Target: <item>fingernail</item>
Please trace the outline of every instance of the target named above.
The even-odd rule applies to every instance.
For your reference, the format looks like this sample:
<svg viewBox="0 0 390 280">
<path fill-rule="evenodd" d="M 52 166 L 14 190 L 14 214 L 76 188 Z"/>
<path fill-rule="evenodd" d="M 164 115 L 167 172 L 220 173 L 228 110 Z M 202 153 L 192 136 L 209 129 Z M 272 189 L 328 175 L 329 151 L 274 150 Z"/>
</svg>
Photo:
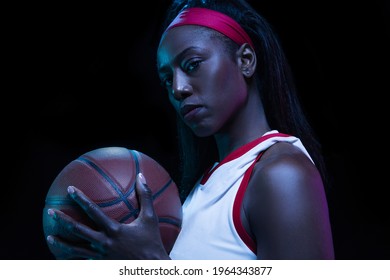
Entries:
<svg viewBox="0 0 390 280">
<path fill-rule="evenodd" d="M 47 211 L 48 215 L 54 218 L 55 217 L 55 213 L 53 209 L 48 209 Z"/>
<path fill-rule="evenodd" d="M 50 235 L 48 236 L 47 237 L 47 242 L 52 245 L 53 243 L 54 245 L 54 238 Z"/>
<path fill-rule="evenodd" d="M 145 178 L 142 173 L 139 173 L 138 175 L 140 179 L 141 183 L 146 184 L 146 182 Z"/>
<path fill-rule="evenodd" d="M 73 186 L 68 186 L 67 190 L 70 195 L 74 194 L 75 190 Z"/>
</svg>

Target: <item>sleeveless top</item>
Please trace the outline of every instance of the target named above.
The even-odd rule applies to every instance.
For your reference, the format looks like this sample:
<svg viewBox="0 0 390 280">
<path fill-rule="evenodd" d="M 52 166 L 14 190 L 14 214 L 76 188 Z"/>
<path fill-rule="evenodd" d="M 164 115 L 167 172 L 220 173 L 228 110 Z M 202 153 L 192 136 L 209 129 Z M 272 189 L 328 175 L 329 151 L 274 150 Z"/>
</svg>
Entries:
<svg viewBox="0 0 390 280">
<path fill-rule="evenodd" d="M 256 244 L 243 227 L 240 217 L 240 210 L 243 197 L 253 168 L 263 152 L 277 142 L 288 142 L 298 147 L 312 160 L 305 148 L 299 139 L 293 136 L 280 133 L 276 130 L 272 130 L 255 140 L 242 146 L 231 153 L 224 159 L 205 172 L 204 176 L 197 182 L 183 204 L 183 215 L 182 228 L 170 253 L 171 259 L 176 260 L 192 259 L 205 260 L 209 259 L 222 260 L 256 259 Z"/>
</svg>

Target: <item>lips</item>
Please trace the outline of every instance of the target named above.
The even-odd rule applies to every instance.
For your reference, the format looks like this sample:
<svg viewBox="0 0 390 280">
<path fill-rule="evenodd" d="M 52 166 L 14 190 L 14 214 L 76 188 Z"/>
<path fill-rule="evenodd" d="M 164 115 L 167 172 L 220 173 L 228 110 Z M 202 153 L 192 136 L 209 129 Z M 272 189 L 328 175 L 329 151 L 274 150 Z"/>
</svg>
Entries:
<svg viewBox="0 0 390 280">
<path fill-rule="evenodd" d="M 191 113 L 192 112 L 198 108 L 202 107 L 199 105 L 190 104 L 186 104 L 186 105 L 181 106 L 180 111 L 181 114 L 185 119 L 187 115 L 187 118 Z"/>
</svg>

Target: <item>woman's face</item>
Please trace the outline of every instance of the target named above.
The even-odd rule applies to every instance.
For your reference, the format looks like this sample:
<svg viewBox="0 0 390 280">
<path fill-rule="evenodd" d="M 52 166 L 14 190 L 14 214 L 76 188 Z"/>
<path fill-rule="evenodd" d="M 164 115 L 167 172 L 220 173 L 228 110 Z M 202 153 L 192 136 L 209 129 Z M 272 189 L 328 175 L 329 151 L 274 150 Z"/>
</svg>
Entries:
<svg viewBox="0 0 390 280">
<path fill-rule="evenodd" d="M 247 88 L 244 77 L 240 68 L 238 55 L 233 56 L 228 52 L 224 43 L 214 32 L 208 28 L 190 25 L 171 28 L 161 40 L 157 55 L 157 63 L 159 76 L 169 95 L 170 102 L 186 124 L 190 127 L 197 136 L 209 136 L 221 132 L 228 132 L 229 125 L 238 114 L 247 97 Z"/>
</svg>

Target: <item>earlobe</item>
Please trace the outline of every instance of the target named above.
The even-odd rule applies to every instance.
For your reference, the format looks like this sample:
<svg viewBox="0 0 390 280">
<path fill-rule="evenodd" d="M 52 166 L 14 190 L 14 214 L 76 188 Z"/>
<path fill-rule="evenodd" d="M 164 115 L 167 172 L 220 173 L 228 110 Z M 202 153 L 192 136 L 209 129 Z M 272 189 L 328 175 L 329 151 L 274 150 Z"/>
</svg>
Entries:
<svg viewBox="0 0 390 280">
<path fill-rule="evenodd" d="M 237 53 L 238 53 L 238 62 L 244 76 L 244 77 L 249 78 L 254 74 L 256 67 L 257 60 L 256 58 L 256 54 L 252 47 L 249 44 L 245 43 L 240 48 Z"/>
</svg>

